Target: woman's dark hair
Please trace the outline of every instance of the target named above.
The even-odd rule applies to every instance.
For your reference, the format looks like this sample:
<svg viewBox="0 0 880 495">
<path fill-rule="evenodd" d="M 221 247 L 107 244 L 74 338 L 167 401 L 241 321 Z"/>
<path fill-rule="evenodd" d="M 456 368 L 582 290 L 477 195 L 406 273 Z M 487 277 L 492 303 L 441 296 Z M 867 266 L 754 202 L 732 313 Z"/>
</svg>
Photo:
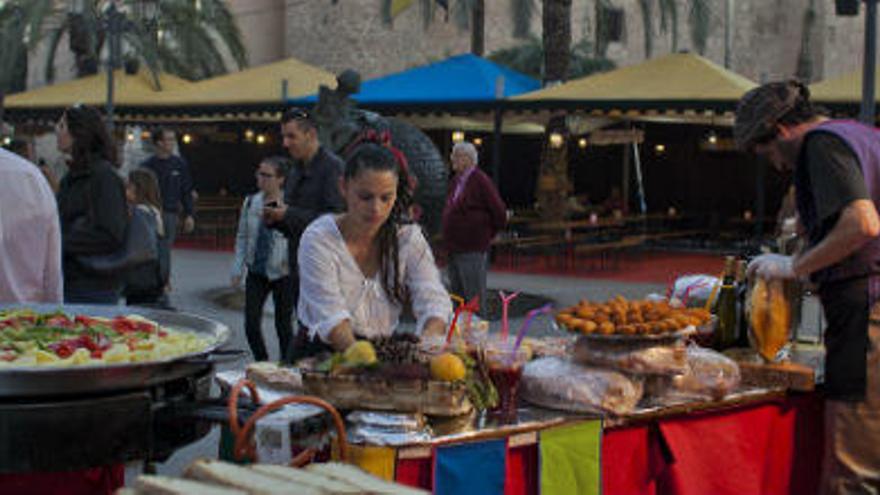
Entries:
<svg viewBox="0 0 880 495">
<path fill-rule="evenodd" d="M 260 163 L 266 163 L 273 167 L 277 176 L 286 178 L 288 174 L 290 167 L 290 160 L 283 156 L 278 155 L 274 155 L 263 158 Z"/>
<path fill-rule="evenodd" d="M 94 108 L 82 105 L 75 105 L 65 110 L 63 117 L 73 141 L 71 168 L 78 169 L 89 166 L 92 160 L 101 159 L 108 161 L 113 167 L 118 167 L 116 156 L 116 147 L 108 131 L 101 114 Z"/>
<path fill-rule="evenodd" d="M 397 197 L 388 218 L 380 228 L 378 235 L 381 279 L 382 287 L 390 297 L 403 305 L 409 300 L 408 292 L 397 271 L 399 264 L 399 253 L 398 230 L 401 224 L 409 223 L 408 214 L 412 201 L 411 184 L 407 169 L 398 156 L 385 146 L 371 142 L 365 142 L 354 149 L 353 154 L 347 159 L 344 176 L 347 181 L 357 176 L 365 170 L 392 172 L 398 178 Z"/>
<path fill-rule="evenodd" d="M 153 171 L 144 167 L 137 167 L 130 171 L 128 177 L 129 182 L 134 188 L 136 204 L 147 204 L 154 207 L 160 211 L 162 210 L 161 195 L 157 178 Z"/>
</svg>

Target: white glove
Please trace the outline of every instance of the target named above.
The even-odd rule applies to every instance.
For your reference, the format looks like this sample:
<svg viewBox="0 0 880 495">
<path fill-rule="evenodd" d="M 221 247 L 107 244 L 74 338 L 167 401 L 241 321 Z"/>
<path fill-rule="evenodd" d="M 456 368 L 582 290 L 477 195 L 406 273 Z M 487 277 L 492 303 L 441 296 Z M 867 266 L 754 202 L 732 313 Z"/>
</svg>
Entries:
<svg viewBox="0 0 880 495">
<path fill-rule="evenodd" d="M 778 279 L 789 280 L 797 278 L 793 270 L 793 257 L 772 253 L 766 253 L 752 259 L 749 263 L 747 269 L 747 274 L 750 278 L 755 275 L 767 279 Z"/>
</svg>

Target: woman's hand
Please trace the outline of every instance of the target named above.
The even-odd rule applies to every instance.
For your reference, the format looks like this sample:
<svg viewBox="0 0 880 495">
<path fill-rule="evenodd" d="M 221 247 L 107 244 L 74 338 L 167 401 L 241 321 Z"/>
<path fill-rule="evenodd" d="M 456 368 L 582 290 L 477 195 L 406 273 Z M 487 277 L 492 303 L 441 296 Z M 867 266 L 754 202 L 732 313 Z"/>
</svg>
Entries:
<svg viewBox="0 0 880 495">
<path fill-rule="evenodd" d="M 346 350 L 356 340 L 349 320 L 344 320 L 332 329 L 329 335 L 329 343 L 336 351 L 341 352 Z"/>
</svg>

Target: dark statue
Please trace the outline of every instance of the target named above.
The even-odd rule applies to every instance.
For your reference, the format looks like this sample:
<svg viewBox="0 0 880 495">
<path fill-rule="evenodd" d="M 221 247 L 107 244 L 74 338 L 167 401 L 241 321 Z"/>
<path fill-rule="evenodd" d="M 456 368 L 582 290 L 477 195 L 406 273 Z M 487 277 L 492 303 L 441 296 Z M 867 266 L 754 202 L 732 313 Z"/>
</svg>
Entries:
<svg viewBox="0 0 880 495">
<path fill-rule="evenodd" d="M 318 127 L 318 133 L 321 144 L 328 147 L 344 159 L 351 146 L 361 135 L 370 130 L 390 133 L 392 145 L 401 150 L 406 157 L 411 174 L 419 181 L 415 191 L 415 200 L 422 212 L 419 221 L 431 236 L 439 231 L 442 213 L 445 200 L 448 175 L 447 167 L 434 143 L 419 129 L 401 120 L 357 108 L 350 96 L 360 90 L 360 75 L 352 70 L 347 70 L 337 76 L 337 86 L 335 90 L 322 85 L 319 90 L 318 101 L 313 110 L 313 116 Z"/>
</svg>

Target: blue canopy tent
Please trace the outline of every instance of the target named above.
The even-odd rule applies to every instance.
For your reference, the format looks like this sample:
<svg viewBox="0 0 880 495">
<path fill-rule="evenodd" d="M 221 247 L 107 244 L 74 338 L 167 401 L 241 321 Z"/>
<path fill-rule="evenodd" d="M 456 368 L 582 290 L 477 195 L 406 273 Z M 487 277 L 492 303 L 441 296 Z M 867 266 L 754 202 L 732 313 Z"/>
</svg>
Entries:
<svg viewBox="0 0 880 495">
<path fill-rule="evenodd" d="M 365 81 L 361 83 L 360 91 L 350 96 L 362 106 L 378 110 L 405 111 L 453 111 L 457 108 L 468 110 L 493 108 L 497 100 L 541 89 L 540 81 L 472 54 L 461 54 L 437 62 Z M 311 95 L 307 97 L 288 100 L 289 104 L 314 104 L 318 95 Z"/>
<path fill-rule="evenodd" d="M 438 62 L 361 82 L 360 91 L 350 96 L 361 107 L 387 114 L 404 113 L 422 113 L 445 114 L 489 112 L 494 113 L 494 148 L 492 173 L 497 182 L 501 150 L 502 102 L 507 98 L 541 89 L 540 81 L 508 68 L 472 54 L 460 54 Z M 312 106 L 317 102 L 318 94 L 287 100 L 288 105 Z"/>
</svg>

